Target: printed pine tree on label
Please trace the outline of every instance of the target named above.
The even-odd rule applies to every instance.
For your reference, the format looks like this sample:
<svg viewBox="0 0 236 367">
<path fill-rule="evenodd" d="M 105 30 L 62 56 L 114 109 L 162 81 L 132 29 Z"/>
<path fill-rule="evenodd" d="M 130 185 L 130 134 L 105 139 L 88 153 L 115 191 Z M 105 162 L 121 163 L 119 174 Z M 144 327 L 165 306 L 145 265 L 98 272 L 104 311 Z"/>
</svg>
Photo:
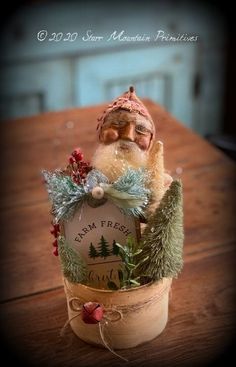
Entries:
<svg viewBox="0 0 236 367">
<path fill-rule="evenodd" d="M 115 240 L 113 240 L 112 247 L 112 255 L 118 256 L 119 254 L 119 247 L 117 245 Z"/>
<path fill-rule="evenodd" d="M 89 253 L 89 257 L 94 259 L 99 256 L 99 255 L 96 249 L 92 243 L 90 243 Z"/>
<path fill-rule="evenodd" d="M 98 244 L 99 248 L 98 246 L 99 252 L 99 256 L 105 259 L 107 257 L 110 255 L 109 247 L 108 243 L 102 235 L 100 241 Z"/>
</svg>

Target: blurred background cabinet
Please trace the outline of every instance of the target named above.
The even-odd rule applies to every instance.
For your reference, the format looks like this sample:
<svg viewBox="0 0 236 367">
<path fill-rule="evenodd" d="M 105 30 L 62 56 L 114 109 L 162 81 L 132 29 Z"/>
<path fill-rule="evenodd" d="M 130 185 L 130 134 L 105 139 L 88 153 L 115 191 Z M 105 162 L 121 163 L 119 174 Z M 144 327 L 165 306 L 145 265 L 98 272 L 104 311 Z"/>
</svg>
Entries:
<svg viewBox="0 0 236 367">
<path fill-rule="evenodd" d="M 31 3 L 19 8 L 7 22 L 1 37 L 1 75 L 0 113 L 2 119 L 29 116 L 48 111 L 54 111 L 79 106 L 87 106 L 110 101 L 128 89 L 129 85 L 134 85 L 139 96 L 149 98 L 162 105 L 184 124 L 204 136 L 221 132 L 223 124 L 223 98 L 225 90 L 225 47 L 226 39 L 224 22 L 218 14 L 213 14 L 211 10 L 197 4 L 187 6 L 186 2 L 152 2 L 150 6 L 142 4 L 126 4 L 124 9 L 122 3 L 114 10 L 108 2 L 98 4 L 90 2 L 81 6 L 80 2 L 70 1 L 53 2 L 43 1 L 38 4 Z M 107 40 L 114 31 L 129 36 L 143 35 L 152 37 L 150 42 L 128 42 L 117 39 Z M 177 41 L 153 40 L 158 31 L 162 29 L 166 36 L 176 37 L 180 35 L 197 36 L 197 42 Z M 92 33 L 102 39 L 95 41 L 85 41 L 88 33 Z M 74 41 L 65 41 L 67 33 L 78 35 Z M 44 40 L 39 40 L 39 31 L 46 31 L 47 35 Z M 62 34 L 56 41 L 55 35 Z"/>
</svg>

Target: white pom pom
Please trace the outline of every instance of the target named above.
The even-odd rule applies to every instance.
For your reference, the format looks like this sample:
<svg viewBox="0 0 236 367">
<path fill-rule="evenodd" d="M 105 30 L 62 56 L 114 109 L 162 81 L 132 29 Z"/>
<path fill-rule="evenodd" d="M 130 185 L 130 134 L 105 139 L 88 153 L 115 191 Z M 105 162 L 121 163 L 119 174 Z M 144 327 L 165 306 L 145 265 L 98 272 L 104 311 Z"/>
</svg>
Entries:
<svg viewBox="0 0 236 367">
<path fill-rule="evenodd" d="M 92 190 L 92 197 L 95 199 L 102 199 L 104 196 L 104 190 L 100 187 L 96 186 L 98 187 L 94 187 Z"/>
</svg>

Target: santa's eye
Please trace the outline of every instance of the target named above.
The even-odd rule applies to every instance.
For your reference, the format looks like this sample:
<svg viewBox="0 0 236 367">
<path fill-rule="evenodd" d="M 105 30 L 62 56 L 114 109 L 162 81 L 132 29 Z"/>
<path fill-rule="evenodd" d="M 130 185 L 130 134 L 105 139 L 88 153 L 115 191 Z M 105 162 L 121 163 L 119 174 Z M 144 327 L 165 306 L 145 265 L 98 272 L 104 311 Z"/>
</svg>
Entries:
<svg viewBox="0 0 236 367">
<path fill-rule="evenodd" d="M 152 132 L 144 126 L 142 125 L 137 125 L 135 128 L 136 133 L 144 135 L 148 135 Z"/>
</svg>

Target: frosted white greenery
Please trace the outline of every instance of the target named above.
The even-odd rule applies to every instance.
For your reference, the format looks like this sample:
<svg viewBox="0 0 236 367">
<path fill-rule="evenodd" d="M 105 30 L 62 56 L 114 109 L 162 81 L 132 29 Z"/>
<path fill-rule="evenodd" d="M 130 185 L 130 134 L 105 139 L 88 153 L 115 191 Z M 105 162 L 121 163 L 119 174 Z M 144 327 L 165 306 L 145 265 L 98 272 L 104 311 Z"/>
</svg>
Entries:
<svg viewBox="0 0 236 367">
<path fill-rule="evenodd" d="M 67 220 L 73 217 L 76 210 L 82 203 L 86 193 L 83 185 L 78 185 L 74 183 L 70 176 L 65 175 L 58 171 L 53 172 L 43 171 L 43 175 L 46 182 L 48 194 L 50 199 L 52 203 L 52 214 L 54 215 L 56 222 L 63 220 Z"/>
<path fill-rule="evenodd" d="M 120 177 L 111 185 L 102 185 L 105 186 L 104 191 L 109 195 L 111 200 L 118 206 L 122 209 L 124 213 L 133 215 L 134 216 L 143 216 L 143 210 L 148 203 L 148 199 L 150 195 L 150 191 L 146 188 L 148 179 L 148 173 L 143 169 L 137 169 L 137 170 L 129 168 L 124 175 Z"/>
<path fill-rule="evenodd" d="M 52 203 L 52 212 L 57 222 L 64 220 L 68 220 L 72 218 L 75 212 L 85 200 L 92 200 L 91 192 L 94 187 L 99 186 L 103 188 L 105 198 L 112 201 L 122 211 L 126 214 L 136 216 L 144 216 L 143 211 L 147 204 L 150 191 L 146 188 L 147 178 L 147 174 L 145 170 L 141 169 L 136 170 L 132 169 L 128 169 L 125 174 L 116 181 L 114 183 L 108 184 L 108 179 L 102 173 L 97 170 L 93 170 L 88 174 L 87 179 L 83 184 L 74 183 L 71 177 L 64 174 L 60 171 L 51 172 L 45 171 L 42 172 L 45 180 L 49 197 Z"/>
</svg>

